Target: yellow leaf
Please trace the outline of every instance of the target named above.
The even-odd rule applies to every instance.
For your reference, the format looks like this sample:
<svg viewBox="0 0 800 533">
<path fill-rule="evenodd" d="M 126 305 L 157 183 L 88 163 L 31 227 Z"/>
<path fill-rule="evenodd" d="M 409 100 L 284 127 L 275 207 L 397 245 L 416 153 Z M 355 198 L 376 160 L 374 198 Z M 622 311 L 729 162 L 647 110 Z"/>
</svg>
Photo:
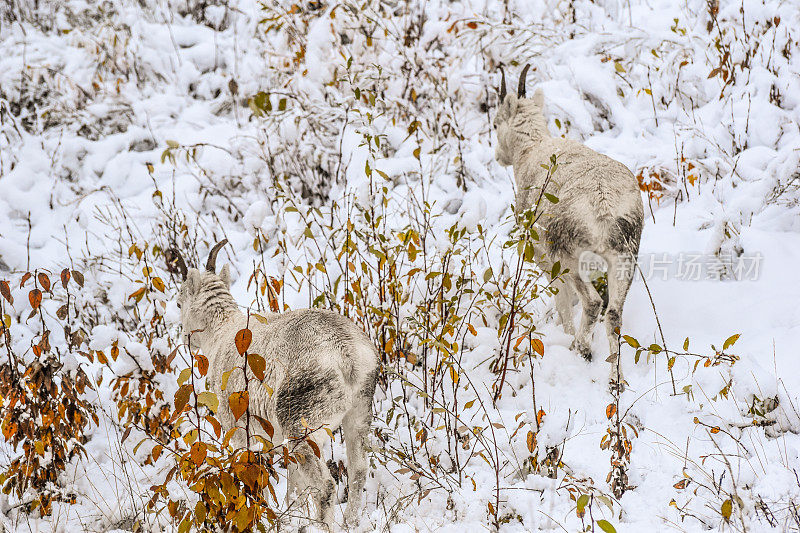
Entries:
<svg viewBox="0 0 800 533">
<path fill-rule="evenodd" d="M 728 499 L 723 502 L 721 509 L 721 513 L 726 522 L 730 520 L 732 513 L 732 499 Z"/>
<path fill-rule="evenodd" d="M 198 404 L 207 406 L 212 412 L 216 413 L 218 409 L 219 405 L 219 400 L 216 394 L 210 391 L 206 391 L 199 394 L 197 398 Z"/>
<path fill-rule="evenodd" d="M 250 368 L 255 375 L 259 380 L 263 380 L 265 377 L 265 372 L 266 364 L 265 359 L 261 356 L 257 354 L 248 354 L 248 364 Z"/>
<path fill-rule="evenodd" d="M 232 372 L 237 368 L 235 367 L 223 373 L 221 380 L 221 390 L 226 390 L 228 381 Z"/>
<path fill-rule="evenodd" d="M 536 444 L 536 440 L 535 435 L 532 431 L 528 431 L 527 438 L 527 446 L 530 453 L 534 453 Z"/>
<path fill-rule="evenodd" d="M 178 378 L 178 382 L 179 386 L 181 386 L 190 378 L 192 370 L 191 368 L 184 368 L 180 373 Z"/>
<path fill-rule="evenodd" d="M 197 525 L 201 525 L 205 522 L 207 511 L 205 505 L 202 501 L 198 501 L 195 507 L 195 517 Z"/>
<path fill-rule="evenodd" d="M 458 373 L 453 366 L 450 366 L 450 375 L 452 380 L 454 384 L 457 384 L 459 380 L 459 375 Z"/>
<path fill-rule="evenodd" d="M 725 351 L 726 350 L 736 342 L 740 336 L 739 334 L 735 334 L 730 337 L 724 342 L 723 347 L 723 351 Z"/>
</svg>

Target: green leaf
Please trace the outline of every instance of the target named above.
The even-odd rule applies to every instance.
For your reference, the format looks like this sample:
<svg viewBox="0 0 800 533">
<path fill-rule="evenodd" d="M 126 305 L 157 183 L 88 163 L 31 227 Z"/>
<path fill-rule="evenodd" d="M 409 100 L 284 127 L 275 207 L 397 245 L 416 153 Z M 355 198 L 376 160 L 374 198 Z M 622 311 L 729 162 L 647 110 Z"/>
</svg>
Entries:
<svg viewBox="0 0 800 533">
<path fill-rule="evenodd" d="M 549 201 L 554 204 L 557 204 L 559 201 L 558 197 L 549 193 L 544 193 L 544 195 L 548 201 Z"/>
<path fill-rule="evenodd" d="M 619 62 L 615 62 L 614 67 L 615 65 L 615 70 L 620 73 L 624 73 L 626 72 L 624 68 Z"/>
<path fill-rule="evenodd" d="M 484 282 L 488 282 L 492 279 L 493 272 L 491 267 L 484 272 L 483 278 Z"/>
<path fill-rule="evenodd" d="M 577 511 L 579 515 L 583 514 L 585 508 L 589 501 L 589 497 L 587 494 L 583 494 L 578 498 L 577 503 Z"/>
<path fill-rule="evenodd" d="M 597 524 L 604 532 L 609 533 L 616 533 L 616 529 L 607 521 L 602 519 L 597 521 Z"/>
</svg>

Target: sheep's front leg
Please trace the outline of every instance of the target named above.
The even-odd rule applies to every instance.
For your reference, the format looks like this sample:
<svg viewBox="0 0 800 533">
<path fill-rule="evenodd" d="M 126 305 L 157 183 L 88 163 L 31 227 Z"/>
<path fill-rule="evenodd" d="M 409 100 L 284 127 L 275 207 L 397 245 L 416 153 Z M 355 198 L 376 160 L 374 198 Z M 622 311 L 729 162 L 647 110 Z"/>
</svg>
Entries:
<svg viewBox="0 0 800 533">
<path fill-rule="evenodd" d="M 586 360 L 591 361 L 592 357 L 591 348 L 591 337 L 593 329 L 603 305 L 603 300 L 590 282 L 585 282 L 580 278 L 578 274 L 568 274 L 571 284 L 578 296 L 581 302 L 583 311 L 579 328 L 573 346 Z"/>
<path fill-rule="evenodd" d="M 308 444 L 303 443 L 290 453 L 302 455 L 297 464 L 291 462 L 288 469 L 288 478 L 289 494 L 295 493 L 298 503 L 303 504 L 306 498 L 310 497 L 316 513 L 314 527 L 327 531 L 331 531 L 334 515 L 334 505 L 333 500 L 335 492 L 335 483 L 326 464 L 316 456 Z M 320 449 L 322 445 L 318 440 L 314 439 Z"/>
</svg>

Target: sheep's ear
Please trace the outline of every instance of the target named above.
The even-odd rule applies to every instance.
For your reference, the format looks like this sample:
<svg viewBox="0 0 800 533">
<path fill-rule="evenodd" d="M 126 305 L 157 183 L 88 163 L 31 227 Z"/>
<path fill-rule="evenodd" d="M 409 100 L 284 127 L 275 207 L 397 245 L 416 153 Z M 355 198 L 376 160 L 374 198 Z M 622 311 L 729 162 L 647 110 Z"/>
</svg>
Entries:
<svg viewBox="0 0 800 533">
<path fill-rule="evenodd" d="M 221 279 L 229 289 L 231 285 L 231 276 L 230 271 L 229 264 L 225 264 L 221 270 L 219 275 Z"/>
<path fill-rule="evenodd" d="M 542 107 L 544 104 L 544 96 L 543 92 L 541 88 L 537 88 L 533 96 L 533 101 L 537 106 Z"/>
<path fill-rule="evenodd" d="M 200 271 L 194 268 L 188 270 L 186 279 L 185 284 L 188 288 L 190 292 L 195 292 L 199 286 L 201 281 L 201 275 Z"/>
</svg>

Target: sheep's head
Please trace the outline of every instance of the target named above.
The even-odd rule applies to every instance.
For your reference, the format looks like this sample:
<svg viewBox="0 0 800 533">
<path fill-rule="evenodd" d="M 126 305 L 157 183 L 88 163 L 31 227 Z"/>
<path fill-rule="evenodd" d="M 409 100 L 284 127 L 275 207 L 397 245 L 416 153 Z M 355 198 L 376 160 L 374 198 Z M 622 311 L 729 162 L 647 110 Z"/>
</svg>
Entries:
<svg viewBox="0 0 800 533">
<path fill-rule="evenodd" d="M 184 264 L 182 268 L 177 268 L 184 277 L 184 281 L 180 288 L 176 303 L 180 309 L 184 341 L 188 342 L 190 333 L 206 328 L 215 315 L 224 310 L 237 307 L 230 291 L 231 279 L 229 265 L 225 265 L 217 275 L 216 270 L 216 257 L 220 249 L 226 244 L 228 240 L 223 240 L 212 248 L 204 271 L 193 268 L 186 268 L 183 260 L 179 258 L 179 263 Z M 194 333 L 191 338 L 192 342 L 191 348 L 196 348 L 199 341 L 199 333 Z"/>
<path fill-rule="evenodd" d="M 520 135 L 536 135 L 546 127 L 543 116 L 544 97 L 541 89 L 537 89 L 531 99 L 526 97 L 526 77 L 530 65 L 526 65 L 520 76 L 517 94 L 507 94 L 505 75 L 501 68 L 500 103 L 494 121 L 494 125 L 497 135 L 497 142 L 495 156 L 497 161 L 504 166 L 509 166 L 513 164 L 513 154 L 516 141 Z"/>
</svg>

